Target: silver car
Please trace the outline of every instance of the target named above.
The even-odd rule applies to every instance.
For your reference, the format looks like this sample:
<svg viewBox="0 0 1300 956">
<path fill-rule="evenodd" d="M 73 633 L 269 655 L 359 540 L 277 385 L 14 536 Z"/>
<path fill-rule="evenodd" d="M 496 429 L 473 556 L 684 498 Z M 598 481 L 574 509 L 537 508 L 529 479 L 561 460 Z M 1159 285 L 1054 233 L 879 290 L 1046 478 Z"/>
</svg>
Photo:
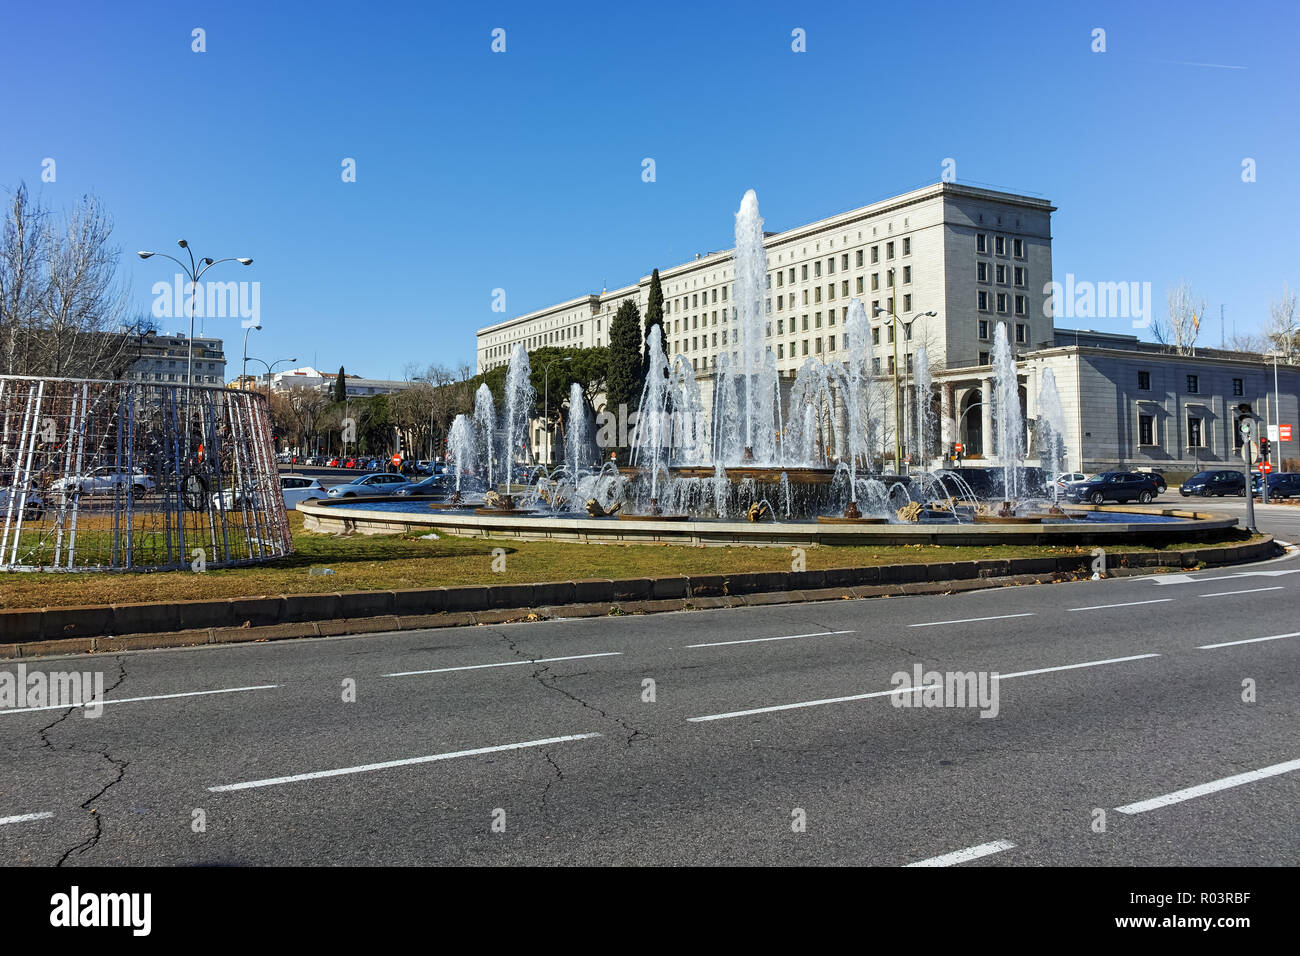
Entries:
<svg viewBox="0 0 1300 956">
<path fill-rule="evenodd" d="M 389 473 L 375 473 L 365 475 L 345 484 L 332 487 L 328 492 L 328 498 L 338 498 L 380 496 L 391 495 L 411 484 L 401 475 Z"/>
</svg>

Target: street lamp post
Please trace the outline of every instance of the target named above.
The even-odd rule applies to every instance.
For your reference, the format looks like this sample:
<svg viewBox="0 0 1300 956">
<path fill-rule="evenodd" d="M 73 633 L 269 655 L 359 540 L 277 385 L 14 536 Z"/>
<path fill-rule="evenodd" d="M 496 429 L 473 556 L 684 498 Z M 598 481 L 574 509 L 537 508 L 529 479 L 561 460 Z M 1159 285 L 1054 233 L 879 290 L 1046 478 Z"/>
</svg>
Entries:
<svg viewBox="0 0 1300 956">
<path fill-rule="evenodd" d="M 185 239 L 180 239 L 177 244 L 188 252 L 190 263 L 188 269 L 181 260 L 169 255 L 147 251 L 138 251 L 138 256 L 142 259 L 147 259 L 155 255 L 159 255 L 172 261 L 182 268 L 191 283 L 189 337 L 187 343 L 187 366 L 186 381 L 187 387 L 192 386 L 192 371 L 195 300 L 198 294 L 198 281 L 213 265 L 228 261 L 236 261 L 246 266 L 252 265 L 253 259 L 248 257 L 228 257 L 216 260 L 204 257 L 198 261 L 203 264 L 200 270 Z"/>
<path fill-rule="evenodd" d="M 901 430 L 902 426 L 898 344 L 900 329 L 910 327 L 911 322 L 922 315 L 927 316 L 938 315 L 933 311 L 920 313 L 904 324 L 897 314 L 895 309 L 886 309 L 876 306 L 875 315 L 888 315 L 893 333 L 893 364 L 895 447 L 894 462 L 896 475 L 901 475 L 902 443 Z M 897 302 L 899 291 L 895 269 L 889 269 L 887 273 L 888 277 L 888 287 L 892 292 L 892 297 Z"/>
<path fill-rule="evenodd" d="M 246 387 L 247 383 L 246 368 L 248 359 L 247 346 L 249 333 L 254 330 L 261 330 L 260 323 L 248 327 L 245 332 L 243 344 L 243 361 L 241 366 L 240 387 L 242 389 Z"/>
<path fill-rule="evenodd" d="M 552 462 L 552 452 L 551 429 L 549 419 L 549 368 L 558 361 L 568 363 L 572 361 L 572 356 L 555 357 L 544 367 L 544 420 L 546 432 L 546 463 L 549 467 Z"/>
</svg>

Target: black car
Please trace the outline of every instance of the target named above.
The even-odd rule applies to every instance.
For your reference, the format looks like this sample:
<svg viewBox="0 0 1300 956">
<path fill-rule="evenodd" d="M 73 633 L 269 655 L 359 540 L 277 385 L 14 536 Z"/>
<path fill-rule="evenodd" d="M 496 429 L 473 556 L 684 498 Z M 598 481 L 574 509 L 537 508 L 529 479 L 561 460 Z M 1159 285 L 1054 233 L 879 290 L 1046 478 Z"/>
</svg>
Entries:
<svg viewBox="0 0 1300 956">
<path fill-rule="evenodd" d="M 1202 471 L 1191 477 L 1180 486 L 1180 494 L 1185 497 L 1195 495 L 1204 497 L 1233 495 L 1245 497 L 1247 488 L 1245 475 L 1241 471 L 1231 470 L 1217 470 L 1213 471 Z"/>
<path fill-rule="evenodd" d="M 1267 475 L 1268 493 L 1270 500 L 1300 497 L 1300 473 L 1279 473 Z M 1253 484 L 1254 494 L 1258 496 L 1261 492 L 1260 476 L 1256 475 Z"/>
<path fill-rule="evenodd" d="M 1152 478 L 1155 482 L 1158 494 L 1164 494 L 1167 490 L 1167 483 L 1162 472 L 1154 468 L 1149 471 L 1140 472 Z"/>
<path fill-rule="evenodd" d="M 1158 487 L 1153 475 L 1136 472 L 1112 471 L 1095 475 L 1087 481 L 1070 486 L 1067 493 L 1072 502 L 1087 502 L 1099 505 L 1108 500 L 1124 503 L 1135 500 L 1144 503 L 1152 501 L 1158 493 Z"/>
</svg>

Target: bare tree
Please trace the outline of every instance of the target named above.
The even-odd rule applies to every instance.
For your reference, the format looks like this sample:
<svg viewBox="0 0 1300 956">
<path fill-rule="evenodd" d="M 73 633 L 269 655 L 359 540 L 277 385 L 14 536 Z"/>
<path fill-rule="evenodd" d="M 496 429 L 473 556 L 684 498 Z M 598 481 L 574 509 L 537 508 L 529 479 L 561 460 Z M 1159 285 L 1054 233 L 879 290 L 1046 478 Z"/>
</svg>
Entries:
<svg viewBox="0 0 1300 956">
<path fill-rule="evenodd" d="M 322 414 L 330 403 L 328 396 L 316 388 L 301 387 L 291 389 L 288 393 L 288 408 L 295 424 L 299 447 L 305 454 L 307 450 L 314 451 L 314 439 L 318 433 Z"/>
<path fill-rule="evenodd" d="M 1270 301 L 1270 313 L 1264 331 L 1269 347 L 1285 356 L 1288 362 L 1292 362 L 1300 351 L 1300 330 L 1296 324 L 1297 295 L 1284 284 L 1281 297 Z"/>
<path fill-rule="evenodd" d="M 1168 316 L 1154 316 L 1152 323 L 1152 332 L 1158 342 L 1171 347 L 1179 354 L 1192 354 L 1199 331 L 1199 325 L 1206 309 L 1206 300 L 1194 293 L 1189 282 L 1184 279 L 1167 291 Z"/>
<path fill-rule="evenodd" d="M 7 205 L 0 249 L 0 327 L 4 369 L 11 373 L 115 378 L 123 375 L 137 355 L 135 336 L 153 324 L 145 319 L 127 320 L 128 289 L 116 280 L 120 250 L 111 244 L 113 221 L 96 197 L 88 195 L 57 222 L 39 202 L 32 200 L 21 184 Z"/>
<path fill-rule="evenodd" d="M 43 272 L 48 256 L 45 246 L 49 239 L 45 224 L 48 213 L 39 204 L 31 202 L 25 185 L 20 184 L 6 205 L 3 232 L 0 238 L 0 366 L 7 374 L 18 374 L 27 368 L 26 348 L 30 341 L 23 333 L 35 323 L 45 284 Z"/>
</svg>

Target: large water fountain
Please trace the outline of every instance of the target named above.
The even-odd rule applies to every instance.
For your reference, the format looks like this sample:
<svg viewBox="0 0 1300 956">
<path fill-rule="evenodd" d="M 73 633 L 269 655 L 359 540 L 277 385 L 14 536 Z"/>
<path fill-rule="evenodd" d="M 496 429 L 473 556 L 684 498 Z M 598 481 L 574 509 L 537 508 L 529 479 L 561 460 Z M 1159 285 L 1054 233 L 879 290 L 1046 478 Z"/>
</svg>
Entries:
<svg viewBox="0 0 1300 956">
<path fill-rule="evenodd" d="M 913 392 L 901 425 L 912 453 L 910 475 L 884 474 L 893 382 L 875 373 L 871 327 L 866 309 L 856 297 L 847 307 L 839 361 L 808 357 L 794 372 L 785 393 L 765 328 L 767 261 L 757 200 L 753 191 L 746 192 L 735 218 L 733 311 L 722 319 L 735 349 L 720 352 L 708 376 L 699 375 L 686 355 L 667 355 L 658 325 L 646 337 L 646 376 L 624 466 L 602 458 L 611 450 L 596 447 L 583 388 L 575 382 L 569 391 L 562 452 L 555 463 L 531 463 L 530 420 L 536 400 L 527 350 L 518 344 L 510 357 L 500 409 L 485 384 L 476 392 L 473 413 L 457 416 L 448 435 L 455 490 L 441 502 L 411 498 L 351 506 L 391 511 L 436 507 L 445 515 L 481 515 L 481 533 L 515 532 L 532 522 L 542 535 L 587 533 L 589 519 L 618 518 L 642 523 L 612 537 L 666 534 L 671 522 L 687 522 L 699 538 L 699 521 L 735 529 L 740 518 L 788 529 L 800 524 L 827 525 L 826 535 L 852 535 L 858 525 L 957 525 L 1068 522 L 1049 486 L 1031 479 L 1015 357 L 1004 324 L 997 325 L 993 352 L 992 441 L 1000 486 L 991 501 L 980 500 L 955 471 L 931 470 L 937 447 L 930 361 L 925 347 L 915 350 L 911 371 Z M 1048 370 L 1042 378 L 1033 446 L 1041 465 L 1053 474 L 1064 465 L 1064 417 L 1054 379 Z M 474 489 L 488 488 L 481 501 L 467 502 L 462 485 L 472 476 Z"/>
</svg>

